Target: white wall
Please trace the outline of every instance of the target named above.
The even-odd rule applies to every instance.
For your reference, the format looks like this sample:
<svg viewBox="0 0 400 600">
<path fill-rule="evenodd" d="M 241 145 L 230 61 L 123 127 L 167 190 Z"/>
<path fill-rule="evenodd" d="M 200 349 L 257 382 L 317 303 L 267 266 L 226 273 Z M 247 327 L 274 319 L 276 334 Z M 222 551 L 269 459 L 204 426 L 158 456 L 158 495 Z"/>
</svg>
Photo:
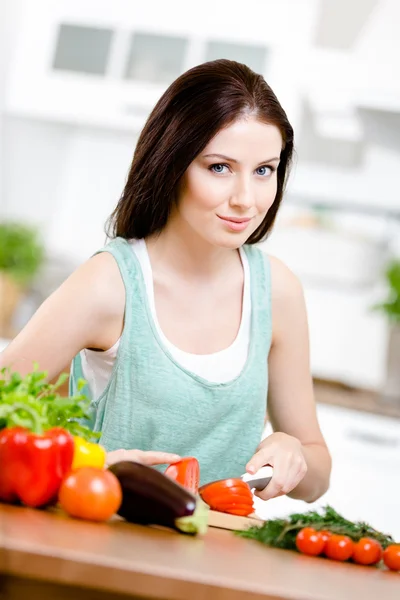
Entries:
<svg viewBox="0 0 400 600">
<path fill-rule="evenodd" d="M 105 240 L 104 225 L 115 206 L 121 194 L 131 161 L 136 138 L 131 134 L 125 134 L 82 128 L 71 130 L 67 145 L 64 141 L 65 159 L 59 181 L 56 200 L 57 210 L 53 217 L 48 239 L 50 247 L 60 253 L 68 253 L 78 260 L 83 260 L 104 244 Z"/>
</svg>

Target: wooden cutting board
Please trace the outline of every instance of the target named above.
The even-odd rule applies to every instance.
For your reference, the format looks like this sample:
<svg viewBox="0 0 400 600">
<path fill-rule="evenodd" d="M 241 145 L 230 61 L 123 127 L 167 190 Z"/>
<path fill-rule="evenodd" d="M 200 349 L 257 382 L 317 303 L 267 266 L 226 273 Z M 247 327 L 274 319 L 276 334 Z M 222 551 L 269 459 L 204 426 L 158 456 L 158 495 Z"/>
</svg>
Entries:
<svg viewBox="0 0 400 600">
<path fill-rule="evenodd" d="M 252 526 L 260 526 L 265 522 L 259 518 L 254 514 L 246 517 L 233 515 L 216 511 L 210 510 L 208 523 L 210 527 L 232 530 L 245 530 Z"/>
</svg>

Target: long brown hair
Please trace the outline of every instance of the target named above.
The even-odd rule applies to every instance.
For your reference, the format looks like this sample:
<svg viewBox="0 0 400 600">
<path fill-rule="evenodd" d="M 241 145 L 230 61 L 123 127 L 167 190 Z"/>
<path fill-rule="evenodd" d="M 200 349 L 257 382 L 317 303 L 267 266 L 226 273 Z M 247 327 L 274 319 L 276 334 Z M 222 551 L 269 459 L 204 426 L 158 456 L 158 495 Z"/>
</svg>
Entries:
<svg viewBox="0 0 400 600">
<path fill-rule="evenodd" d="M 293 148 L 293 130 L 284 111 L 272 90 L 261 75 L 257 74 L 245 65 L 225 59 L 200 64 L 184 73 L 172 83 L 162 96 L 150 114 L 137 142 L 132 163 L 123 193 L 107 224 L 109 237 L 135 238 L 139 239 L 161 231 L 166 226 L 171 209 L 176 199 L 181 178 L 190 164 L 220 130 L 245 114 L 251 114 L 261 121 L 278 127 L 282 135 L 283 143 L 277 174 L 277 191 L 275 199 L 264 220 L 246 243 L 256 243 L 265 238 L 272 227 L 281 202 L 291 163 Z"/>
</svg>

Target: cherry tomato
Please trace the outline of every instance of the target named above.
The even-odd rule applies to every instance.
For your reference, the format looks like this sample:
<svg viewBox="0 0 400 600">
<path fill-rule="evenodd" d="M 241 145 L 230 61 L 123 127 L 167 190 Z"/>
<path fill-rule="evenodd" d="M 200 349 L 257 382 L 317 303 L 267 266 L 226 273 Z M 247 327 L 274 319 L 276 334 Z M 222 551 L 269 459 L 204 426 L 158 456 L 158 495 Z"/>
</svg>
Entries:
<svg viewBox="0 0 400 600">
<path fill-rule="evenodd" d="M 316 556 L 321 554 L 324 548 L 325 544 L 324 538 L 321 532 L 317 531 L 311 527 L 307 527 L 300 530 L 296 537 L 296 546 L 299 551 L 304 554 L 312 556 Z"/>
<path fill-rule="evenodd" d="M 384 550 L 383 555 L 383 559 L 386 566 L 390 569 L 396 571 L 400 571 L 400 544 L 391 544 Z"/>
<path fill-rule="evenodd" d="M 324 530 L 320 531 L 320 532 L 323 537 L 324 543 L 324 549 L 328 540 L 331 536 L 332 535 L 331 532 Z"/>
<path fill-rule="evenodd" d="M 379 542 L 374 539 L 365 537 L 366 538 L 361 538 L 358 542 L 354 543 L 354 548 L 352 558 L 357 564 L 366 565 L 370 565 L 377 564 L 382 558 L 383 551 L 381 546 Z"/>
<path fill-rule="evenodd" d="M 346 561 L 352 556 L 353 552 L 354 545 L 352 540 L 347 536 L 342 535 L 332 534 L 327 541 L 325 545 L 324 553 L 328 558 L 340 561 Z"/>
<path fill-rule="evenodd" d="M 120 484 L 114 474 L 109 471 L 93 467 L 82 467 L 70 473 L 64 480 L 61 485 L 59 493 L 59 502 L 62 508 L 70 515 L 74 517 L 95 521 L 103 521 L 107 520 L 116 513 L 120 506 L 122 501 L 122 492 Z"/>
</svg>

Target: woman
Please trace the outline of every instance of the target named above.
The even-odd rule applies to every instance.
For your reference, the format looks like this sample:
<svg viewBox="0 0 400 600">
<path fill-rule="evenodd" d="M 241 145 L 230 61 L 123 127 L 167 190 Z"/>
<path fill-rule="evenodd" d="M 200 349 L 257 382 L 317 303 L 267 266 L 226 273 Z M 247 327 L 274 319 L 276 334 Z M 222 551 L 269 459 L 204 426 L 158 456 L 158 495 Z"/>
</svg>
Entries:
<svg viewBox="0 0 400 600">
<path fill-rule="evenodd" d="M 253 245 L 269 234 L 281 202 L 293 152 L 293 131 L 284 111 L 264 79 L 243 65 L 225 59 L 199 65 L 180 76 L 165 92 L 150 115 L 139 138 L 125 189 L 110 221 L 111 241 L 79 268 L 43 305 L 3 354 L 0 362 L 22 372 L 31 370 L 34 360 L 53 378 L 72 359 L 71 384 L 73 390 L 79 377 L 86 378 L 91 399 L 92 423 L 108 453 L 108 462 L 127 458 L 153 465 L 172 462 L 181 456 L 192 455 L 200 460 L 202 482 L 255 472 L 266 463 L 275 467 L 270 485 L 257 494 L 265 500 L 282 494 L 312 502 L 328 489 L 331 461 L 317 421 L 310 370 L 306 313 L 301 284 L 277 258 L 269 257 Z M 261 442 L 268 399 L 268 414 L 275 432 Z"/>
</svg>

